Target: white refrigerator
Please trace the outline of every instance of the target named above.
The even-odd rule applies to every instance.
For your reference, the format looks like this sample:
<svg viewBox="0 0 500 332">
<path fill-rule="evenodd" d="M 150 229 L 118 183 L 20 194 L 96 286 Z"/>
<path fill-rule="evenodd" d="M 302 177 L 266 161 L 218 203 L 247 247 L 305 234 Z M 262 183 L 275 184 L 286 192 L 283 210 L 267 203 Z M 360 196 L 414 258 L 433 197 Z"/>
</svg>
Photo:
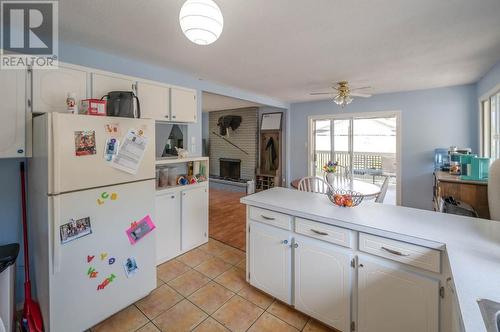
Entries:
<svg viewBox="0 0 500 332">
<path fill-rule="evenodd" d="M 134 222 L 142 220 L 148 216 L 154 221 L 155 163 L 154 120 L 49 113 L 33 118 L 33 156 L 28 162 L 30 229 L 30 240 L 37 299 L 40 304 L 46 332 L 81 332 L 91 327 L 150 293 L 156 287 L 155 230 L 149 232 L 133 244 L 126 232 Z"/>
</svg>

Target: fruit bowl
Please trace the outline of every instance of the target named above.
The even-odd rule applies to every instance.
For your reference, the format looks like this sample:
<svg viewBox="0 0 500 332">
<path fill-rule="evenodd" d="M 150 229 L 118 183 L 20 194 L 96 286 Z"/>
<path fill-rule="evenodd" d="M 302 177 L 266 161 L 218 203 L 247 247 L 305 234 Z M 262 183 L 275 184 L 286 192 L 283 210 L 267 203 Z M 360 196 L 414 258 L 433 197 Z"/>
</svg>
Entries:
<svg viewBox="0 0 500 332">
<path fill-rule="evenodd" d="M 357 192 L 349 190 L 341 189 L 331 189 L 327 194 L 332 203 L 338 206 L 345 207 L 353 207 L 359 205 L 363 200 L 364 196 Z"/>
</svg>

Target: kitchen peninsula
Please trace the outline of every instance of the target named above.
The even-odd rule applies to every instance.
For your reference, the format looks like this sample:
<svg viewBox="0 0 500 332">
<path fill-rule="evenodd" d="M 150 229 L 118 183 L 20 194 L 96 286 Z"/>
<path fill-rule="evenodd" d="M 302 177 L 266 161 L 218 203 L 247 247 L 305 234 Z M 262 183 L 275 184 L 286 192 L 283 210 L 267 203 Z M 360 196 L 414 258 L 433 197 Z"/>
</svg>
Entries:
<svg viewBox="0 0 500 332">
<path fill-rule="evenodd" d="M 477 299 L 500 301 L 500 222 L 456 216 L 409 208 L 367 202 L 355 208 L 342 208 L 334 206 L 325 195 L 282 188 L 275 188 L 240 199 L 247 207 L 247 281 L 254 286 L 305 313 L 341 331 L 419 331 L 436 332 L 461 331 L 486 332 Z"/>
</svg>

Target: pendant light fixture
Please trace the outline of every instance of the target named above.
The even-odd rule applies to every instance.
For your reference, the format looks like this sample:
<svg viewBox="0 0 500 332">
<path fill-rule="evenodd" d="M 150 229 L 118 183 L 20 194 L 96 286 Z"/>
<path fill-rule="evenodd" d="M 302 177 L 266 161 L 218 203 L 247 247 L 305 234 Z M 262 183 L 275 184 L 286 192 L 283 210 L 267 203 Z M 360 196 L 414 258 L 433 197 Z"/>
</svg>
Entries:
<svg viewBox="0 0 500 332">
<path fill-rule="evenodd" d="M 220 9 L 214 1 L 210 0 L 187 0 L 183 5 L 180 11 L 179 18 L 180 25 L 183 32 L 188 39 L 194 43 L 200 45 L 207 45 L 211 44 L 217 40 L 221 34 L 223 29 L 223 17 Z"/>
</svg>

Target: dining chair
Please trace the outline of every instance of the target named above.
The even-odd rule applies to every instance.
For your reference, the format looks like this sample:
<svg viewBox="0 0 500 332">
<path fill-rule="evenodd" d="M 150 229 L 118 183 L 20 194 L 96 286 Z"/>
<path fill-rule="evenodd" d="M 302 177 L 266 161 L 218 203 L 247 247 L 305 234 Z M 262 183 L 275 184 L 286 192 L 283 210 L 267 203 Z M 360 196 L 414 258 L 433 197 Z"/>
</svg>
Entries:
<svg viewBox="0 0 500 332">
<path fill-rule="evenodd" d="M 298 191 L 312 192 L 325 194 L 329 192 L 328 191 L 332 189 L 330 185 L 324 180 L 315 176 L 309 176 L 301 179 L 298 184 Z"/>
<path fill-rule="evenodd" d="M 492 220 L 500 221 L 500 158 L 490 165 L 488 184 L 488 195 L 490 218 Z"/>
<path fill-rule="evenodd" d="M 390 179 L 390 176 L 385 176 L 385 178 L 380 190 L 380 192 L 375 200 L 376 203 L 383 203 L 384 200 L 387 192 Z"/>
</svg>

